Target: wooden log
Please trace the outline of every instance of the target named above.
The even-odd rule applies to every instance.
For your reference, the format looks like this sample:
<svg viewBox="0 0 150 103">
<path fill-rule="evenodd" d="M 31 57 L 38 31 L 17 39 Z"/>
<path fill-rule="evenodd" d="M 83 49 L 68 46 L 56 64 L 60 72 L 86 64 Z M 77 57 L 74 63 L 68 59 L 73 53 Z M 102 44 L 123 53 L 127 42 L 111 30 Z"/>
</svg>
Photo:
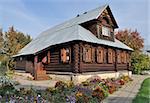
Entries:
<svg viewBox="0 0 150 103">
<path fill-rule="evenodd" d="M 73 64 L 73 72 L 77 73 L 78 71 L 79 73 L 79 46 L 80 45 L 76 44 L 74 45 L 73 46 L 73 53 L 74 57 Z"/>
</svg>

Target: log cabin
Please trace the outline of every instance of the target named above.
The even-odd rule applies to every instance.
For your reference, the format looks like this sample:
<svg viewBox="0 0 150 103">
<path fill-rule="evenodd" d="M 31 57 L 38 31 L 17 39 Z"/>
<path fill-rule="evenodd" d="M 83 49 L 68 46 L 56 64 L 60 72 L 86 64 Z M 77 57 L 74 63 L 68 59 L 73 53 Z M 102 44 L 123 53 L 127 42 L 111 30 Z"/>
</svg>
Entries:
<svg viewBox="0 0 150 103">
<path fill-rule="evenodd" d="M 22 49 L 18 54 L 14 56 L 16 62 L 15 69 L 27 72 L 32 74 L 35 80 L 47 79 L 47 75 L 51 74 L 60 75 L 65 75 L 70 74 L 76 77 L 80 75 L 81 76 L 77 78 L 80 79 L 87 73 L 89 75 L 96 75 L 96 73 L 104 73 L 111 72 L 116 73 L 120 71 L 131 71 L 130 64 L 130 54 L 133 49 L 124 44 L 115 38 L 114 30 L 118 27 L 117 23 L 110 9 L 109 5 L 105 5 L 79 15 L 72 19 L 60 24 L 53 27 L 41 33 L 38 37 L 33 40 Z"/>
</svg>

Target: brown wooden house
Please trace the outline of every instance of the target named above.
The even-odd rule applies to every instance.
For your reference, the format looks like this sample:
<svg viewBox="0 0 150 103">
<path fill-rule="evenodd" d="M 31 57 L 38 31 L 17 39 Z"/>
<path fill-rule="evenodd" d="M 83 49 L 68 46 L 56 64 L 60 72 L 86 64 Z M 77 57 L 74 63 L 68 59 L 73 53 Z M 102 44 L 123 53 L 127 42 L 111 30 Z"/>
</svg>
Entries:
<svg viewBox="0 0 150 103">
<path fill-rule="evenodd" d="M 53 27 L 41 33 L 37 38 L 32 41 L 21 50 L 18 54 L 14 56 L 16 61 L 16 70 L 22 70 L 30 73 L 37 79 L 46 79 L 46 74 L 59 72 L 60 73 L 69 73 L 80 74 L 88 72 L 88 73 L 92 72 L 109 71 L 113 71 L 115 72 L 125 70 L 130 71 L 130 53 L 133 50 L 115 38 L 114 33 L 114 29 L 119 27 L 118 26 L 115 19 L 108 5 L 103 5 L 105 6 L 100 7 L 76 16 L 76 17 L 70 20 Z"/>
</svg>

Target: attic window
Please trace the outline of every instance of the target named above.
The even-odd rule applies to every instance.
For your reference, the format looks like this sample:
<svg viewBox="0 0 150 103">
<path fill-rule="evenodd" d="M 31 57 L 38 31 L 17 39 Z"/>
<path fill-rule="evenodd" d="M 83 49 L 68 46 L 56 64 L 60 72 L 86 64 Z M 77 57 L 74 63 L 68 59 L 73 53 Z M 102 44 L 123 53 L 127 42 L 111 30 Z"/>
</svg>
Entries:
<svg viewBox="0 0 150 103">
<path fill-rule="evenodd" d="M 110 36 L 110 29 L 108 27 L 102 26 L 102 35 L 106 36 Z"/>
</svg>

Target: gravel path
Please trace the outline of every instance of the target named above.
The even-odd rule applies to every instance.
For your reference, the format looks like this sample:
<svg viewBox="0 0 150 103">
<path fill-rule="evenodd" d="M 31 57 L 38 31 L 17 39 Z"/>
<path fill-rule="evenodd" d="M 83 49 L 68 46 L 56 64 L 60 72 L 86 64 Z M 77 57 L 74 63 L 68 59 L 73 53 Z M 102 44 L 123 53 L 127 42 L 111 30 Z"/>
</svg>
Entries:
<svg viewBox="0 0 150 103">
<path fill-rule="evenodd" d="M 121 88 L 119 90 L 112 94 L 108 97 L 101 103 L 132 103 L 132 101 L 135 97 L 139 90 L 144 79 L 148 78 L 149 77 L 150 77 L 150 75 L 148 76 L 149 75 L 132 75 L 132 77 L 133 81 L 128 83 Z"/>
</svg>

